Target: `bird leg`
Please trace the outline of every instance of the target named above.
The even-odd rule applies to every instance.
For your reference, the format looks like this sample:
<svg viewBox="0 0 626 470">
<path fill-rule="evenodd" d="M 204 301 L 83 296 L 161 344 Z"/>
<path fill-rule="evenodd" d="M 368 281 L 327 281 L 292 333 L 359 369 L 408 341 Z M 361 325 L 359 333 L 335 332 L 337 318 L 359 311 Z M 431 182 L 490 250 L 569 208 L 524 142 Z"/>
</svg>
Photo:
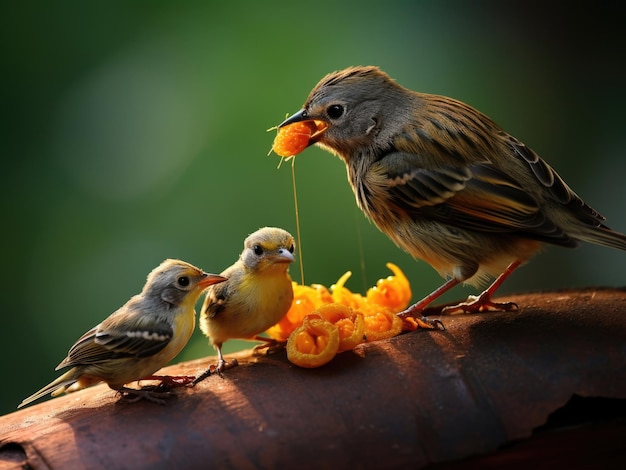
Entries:
<svg viewBox="0 0 626 470">
<path fill-rule="evenodd" d="M 478 296 L 470 296 L 467 301 L 453 306 L 444 307 L 441 313 L 447 315 L 451 314 L 468 313 L 488 312 L 499 311 L 514 311 L 519 309 L 518 305 L 512 302 L 500 303 L 492 302 L 491 297 L 501 285 L 507 277 L 521 265 L 521 261 L 514 261 L 504 271 L 489 287 Z"/>
<path fill-rule="evenodd" d="M 222 372 L 233 368 L 237 366 L 238 366 L 238 361 L 237 359 L 233 359 L 229 362 L 225 361 L 222 356 L 218 361 L 218 365 L 215 367 L 214 372 L 221 376 L 222 376 Z"/>
<path fill-rule="evenodd" d="M 160 405 L 165 405 L 166 401 L 162 398 L 167 398 L 173 394 L 165 388 L 159 389 L 160 385 L 156 386 L 150 386 L 137 389 L 122 387 L 116 391 L 120 394 L 122 400 L 127 403 L 134 403 L 144 399 Z"/>
<path fill-rule="evenodd" d="M 470 296 L 467 301 L 455 305 L 442 308 L 441 313 L 446 315 L 464 313 L 474 313 L 490 311 L 513 311 L 518 309 L 518 305 L 512 302 L 502 303 L 492 302 L 491 297 L 509 275 L 521 265 L 521 261 L 517 260 L 510 264 L 490 286 L 478 296 Z M 438 298 L 446 292 L 460 283 L 457 279 L 451 278 L 440 287 L 424 298 L 402 312 L 398 314 L 402 319 L 413 318 L 419 328 L 441 329 L 445 329 L 444 325 L 438 320 L 433 320 L 426 318 L 423 314 L 424 309 L 432 302 Z"/>
<path fill-rule="evenodd" d="M 216 373 L 222 377 L 222 372 L 232 368 L 238 366 L 238 362 L 237 359 L 233 359 L 230 363 L 225 360 L 221 351 L 221 347 L 217 347 L 218 357 L 218 362 L 217 366 L 211 365 L 202 373 L 196 377 L 195 377 L 190 386 L 192 387 L 196 385 L 203 380 L 211 375 Z"/>
<path fill-rule="evenodd" d="M 263 342 L 263 344 L 258 345 L 253 348 L 253 355 L 260 355 L 262 350 L 266 350 L 266 355 L 272 354 L 284 349 L 286 345 L 286 341 L 280 341 L 273 339 L 256 335 L 253 339 L 257 341 Z"/>
<path fill-rule="evenodd" d="M 414 319 L 417 324 L 420 328 L 445 330 L 445 327 L 440 320 L 434 320 L 427 318 L 423 315 L 423 311 L 429 304 L 449 290 L 459 284 L 458 280 L 454 278 L 451 278 L 434 291 L 416 303 L 398 314 L 403 320 L 410 318 Z"/>
<path fill-rule="evenodd" d="M 196 377 L 195 377 L 190 386 L 193 387 L 203 380 L 211 375 L 214 371 L 215 366 L 211 365 L 205 370 L 205 371 Z"/>
</svg>

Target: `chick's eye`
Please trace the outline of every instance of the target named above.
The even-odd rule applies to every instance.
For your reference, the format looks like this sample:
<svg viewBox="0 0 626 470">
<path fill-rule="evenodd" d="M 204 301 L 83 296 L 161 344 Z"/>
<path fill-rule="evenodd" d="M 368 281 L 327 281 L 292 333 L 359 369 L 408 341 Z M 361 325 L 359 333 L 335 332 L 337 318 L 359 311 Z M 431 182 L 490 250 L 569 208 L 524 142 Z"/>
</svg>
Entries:
<svg viewBox="0 0 626 470">
<path fill-rule="evenodd" d="M 261 256 L 263 253 L 263 248 L 259 245 L 255 245 L 253 248 L 254 253 L 258 256 Z"/>
<path fill-rule="evenodd" d="M 190 282 L 189 278 L 185 276 L 182 276 L 178 278 L 178 284 L 181 286 L 185 287 L 189 285 L 190 283 Z"/>
<path fill-rule="evenodd" d="M 294 245 L 291 245 L 288 250 L 289 250 L 290 253 L 294 253 L 295 248 Z"/>
<path fill-rule="evenodd" d="M 343 115 L 344 111 L 344 110 L 343 106 L 336 104 L 329 106 L 326 111 L 329 118 L 333 119 L 337 119 L 339 118 Z"/>
</svg>

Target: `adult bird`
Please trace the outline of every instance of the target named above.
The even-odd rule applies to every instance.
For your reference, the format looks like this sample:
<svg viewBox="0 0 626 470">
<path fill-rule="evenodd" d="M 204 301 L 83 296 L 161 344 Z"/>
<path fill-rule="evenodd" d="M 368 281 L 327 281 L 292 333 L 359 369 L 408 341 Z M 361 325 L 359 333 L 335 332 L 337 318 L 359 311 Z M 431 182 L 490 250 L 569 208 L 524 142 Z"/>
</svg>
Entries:
<svg viewBox="0 0 626 470">
<path fill-rule="evenodd" d="M 463 281 L 478 286 L 488 279 L 496 279 L 482 294 L 456 306 L 443 309 L 448 313 L 517 309 L 514 303 L 497 303 L 490 300 L 495 291 L 514 270 L 533 256 L 545 244 L 573 247 L 584 241 L 626 251 L 626 236 L 604 226 L 604 217 L 582 200 L 545 161 L 521 142 L 506 132 L 487 116 L 466 104 L 448 97 L 416 92 L 401 86 L 375 66 L 358 66 L 328 74 L 311 91 L 302 109 L 281 123 L 279 129 L 297 122 L 312 122 L 315 128 L 307 144 L 316 144 L 339 156 L 343 161 L 358 205 L 368 218 L 397 245 L 415 257 L 427 261 L 447 282 L 401 314 L 419 317 L 425 307 L 445 292 Z M 423 321 L 431 326 L 441 326 L 422 317 Z"/>
</svg>

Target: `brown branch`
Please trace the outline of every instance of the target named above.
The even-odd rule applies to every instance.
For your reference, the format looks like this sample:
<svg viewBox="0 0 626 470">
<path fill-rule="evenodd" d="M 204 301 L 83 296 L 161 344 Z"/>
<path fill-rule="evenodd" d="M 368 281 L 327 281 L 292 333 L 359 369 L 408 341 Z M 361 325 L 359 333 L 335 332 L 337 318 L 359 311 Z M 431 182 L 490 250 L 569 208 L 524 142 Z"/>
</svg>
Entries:
<svg viewBox="0 0 626 470">
<path fill-rule="evenodd" d="M 194 388 L 180 388 L 165 407 L 146 402 L 131 404 L 119 402 L 115 392 L 102 385 L 61 397 L 0 417 L 0 467 L 15 468 L 118 468 L 125 467 L 218 468 L 423 467 L 436 462 L 454 468 L 480 463 L 538 462 L 551 457 L 574 468 L 588 457 L 599 465 L 625 461 L 626 420 L 602 421 L 556 433 L 534 431 L 573 396 L 626 399 L 626 291 L 613 288 L 515 296 L 508 298 L 522 306 L 519 312 L 442 317 L 448 331 L 420 331 L 365 345 L 337 356 L 329 365 L 308 371 L 289 364 L 283 352 L 258 358 L 245 353 L 237 354 L 240 366 L 226 371 L 223 378 L 213 375 Z M 187 375 L 200 373 L 214 357 L 171 366 L 160 373 Z M 450 461 L 478 456 L 458 464 Z"/>
</svg>

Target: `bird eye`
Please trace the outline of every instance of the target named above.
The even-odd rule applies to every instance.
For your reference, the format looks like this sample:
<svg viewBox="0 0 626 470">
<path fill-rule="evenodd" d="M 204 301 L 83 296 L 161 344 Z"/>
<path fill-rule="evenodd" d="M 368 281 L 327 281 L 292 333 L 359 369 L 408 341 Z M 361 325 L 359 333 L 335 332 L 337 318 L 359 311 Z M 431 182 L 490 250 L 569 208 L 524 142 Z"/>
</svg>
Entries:
<svg viewBox="0 0 626 470">
<path fill-rule="evenodd" d="M 178 284 L 181 286 L 185 287 L 189 285 L 190 283 L 190 282 L 189 278 L 185 276 L 182 276 L 178 278 Z"/>
<path fill-rule="evenodd" d="M 336 104 L 335 104 L 328 107 L 326 112 L 327 112 L 328 117 L 332 119 L 336 119 L 340 118 L 343 114 L 344 110 L 343 106 Z"/>
<path fill-rule="evenodd" d="M 289 252 L 293 254 L 295 249 L 294 245 L 292 244 L 289 248 Z"/>
<path fill-rule="evenodd" d="M 254 253 L 258 256 L 261 256 L 263 253 L 263 248 L 259 245 L 255 245 L 253 248 Z"/>
</svg>

